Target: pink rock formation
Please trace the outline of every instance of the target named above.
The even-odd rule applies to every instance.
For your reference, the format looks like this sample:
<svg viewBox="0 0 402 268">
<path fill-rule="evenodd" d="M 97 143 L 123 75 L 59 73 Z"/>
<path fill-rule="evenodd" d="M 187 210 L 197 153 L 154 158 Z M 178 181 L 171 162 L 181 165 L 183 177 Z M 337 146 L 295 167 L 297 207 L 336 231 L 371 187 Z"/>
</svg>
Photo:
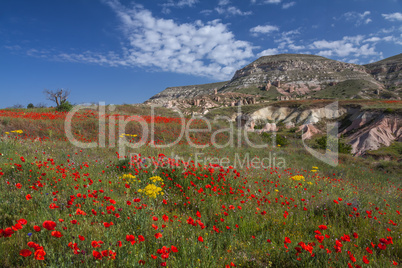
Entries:
<svg viewBox="0 0 402 268">
<path fill-rule="evenodd" d="M 367 125 L 360 130 L 353 134 L 351 136 L 352 153 L 358 156 L 364 154 L 365 151 L 371 150 L 375 150 L 383 146 L 390 146 L 393 141 L 402 141 L 402 119 L 395 116 L 395 117 L 390 116 L 388 117 L 385 116 L 383 117 L 368 125 Z"/>
<path fill-rule="evenodd" d="M 308 124 L 300 126 L 298 130 L 296 131 L 298 132 L 302 131 L 303 132 L 302 139 L 310 139 L 316 134 L 318 134 L 322 132 L 318 129 L 312 124 Z"/>
</svg>

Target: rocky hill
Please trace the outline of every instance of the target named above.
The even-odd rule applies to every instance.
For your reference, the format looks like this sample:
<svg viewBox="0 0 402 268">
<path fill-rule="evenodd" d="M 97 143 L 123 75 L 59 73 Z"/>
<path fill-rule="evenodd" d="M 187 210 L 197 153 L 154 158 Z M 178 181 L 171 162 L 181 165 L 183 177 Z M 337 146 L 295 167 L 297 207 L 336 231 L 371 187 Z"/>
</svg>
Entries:
<svg viewBox="0 0 402 268">
<path fill-rule="evenodd" d="M 379 90 L 383 88 L 382 84 L 377 82 L 374 77 L 367 73 L 366 68 L 362 66 L 337 61 L 318 56 L 311 55 L 289 54 L 283 54 L 279 55 L 262 57 L 236 72 L 232 80 L 221 89 L 223 91 L 236 91 L 243 88 L 249 88 L 256 87 L 264 91 L 275 91 L 280 94 L 288 97 L 297 96 L 309 95 L 345 81 L 361 81 L 367 82 L 367 87 Z"/>
<path fill-rule="evenodd" d="M 147 102 L 162 104 L 164 104 L 172 100 L 185 99 L 191 99 L 199 96 L 206 95 L 211 95 L 215 93 L 226 84 L 228 83 L 227 80 L 226 82 L 222 82 L 206 84 L 175 87 L 168 87 L 163 91 L 151 97 Z"/>
<path fill-rule="evenodd" d="M 373 63 L 365 65 L 364 66 L 375 79 L 381 83 L 388 89 L 396 94 L 400 94 L 400 92 L 402 85 L 402 54 L 400 54 L 395 56 Z"/>
<path fill-rule="evenodd" d="M 147 102 L 156 103 L 166 103 L 173 100 L 197 98 L 201 96 L 232 92 L 256 95 L 257 99 L 280 100 L 311 98 L 316 99 L 328 99 L 332 98 L 343 99 L 369 99 L 374 98 L 399 99 L 402 86 L 402 54 L 374 63 L 363 65 L 359 65 L 341 62 L 314 55 L 292 54 L 281 54 L 272 56 L 265 56 L 258 59 L 236 72 L 230 81 L 217 83 L 179 87 L 171 87 L 150 98 Z"/>
</svg>

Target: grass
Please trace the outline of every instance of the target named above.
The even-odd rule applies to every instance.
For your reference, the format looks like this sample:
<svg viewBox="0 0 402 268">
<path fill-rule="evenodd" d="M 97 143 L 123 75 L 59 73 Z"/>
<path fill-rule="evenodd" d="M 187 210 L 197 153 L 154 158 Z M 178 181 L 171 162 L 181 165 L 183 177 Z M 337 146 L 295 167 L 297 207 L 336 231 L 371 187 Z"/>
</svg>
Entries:
<svg viewBox="0 0 402 268">
<path fill-rule="evenodd" d="M 320 91 L 315 92 L 312 97 L 319 98 L 338 98 L 347 99 L 356 97 L 363 90 L 370 90 L 374 91 L 378 86 L 370 82 L 365 80 L 360 79 L 358 80 L 347 80 L 339 83 L 333 86 L 328 86 L 324 89 Z"/>
<path fill-rule="evenodd" d="M 0 237 L 0 267 L 158 267 L 164 265 L 171 267 L 224 267 L 232 263 L 238 267 L 347 267 L 348 263 L 365 267 L 362 256 L 367 256 L 371 267 L 383 267 L 402 262 L 402 246 L 400 220 L 401 186 L 398 171 L 384 166 L 378 169 L 367 159 L 342 154 L 336 167 L 325 164 L 310 156 L 292 130 L 281 132 L 290 141 L 287 147 L 254 148 L 243 135 L 233 134 L 234 146 L 215 147 L 211 143 L 211 136 L 206 133 L 193 133 L 174 146 L 159 149 L 149 143 L 135 149 L 128 149 L 124 155 L 141 154 L 134 165 L 117 160 L 118 148 L 109 146 L 84 149 L 76 147 L 64 139 L 62 131 L 58 131 L 64 120 L 30 120 L 22 118 L 7 117 L 7 126 L 1 123 L 0 160 L 0 197 L 3 201 L 0 206 L 0 230 L 15 226 L 18 220 L 25 219 L 28 223 L 8 237 Z M 96 118 L 88 116 L 74 122 L 74 129 L 82 131 L 75 137 L 83 141 L 97 141 Z M 159 144 L 170 142 L 180 133 L 181 125 L 174 121 L 155 124 Z M 39 244 L 46 253 L 44 260 L 37 260 L 34 256 L 24 257 L 19 255 L 21 249 L 36 250 L 26 245 L 30 241 Z M 52 220 L 63 236 L 58 239 L 42 226 L 45 220 Z M 154 197 L 139 191 L 152 184 L 161 188 L 164 194 Z M 139 135 L 130 138 L 133 143 L 140 139 L 140 130 L 136 124 L 128 124 L 124 132 Z M 53 137 L 37 141 L 30 139 L 44 129 L 53 131 Z M 249 132 L 248 139 L 255 144 L 264 144 L 264 136 Z M 222 145 L 231 138 L 231 133 L 223 131 L 215 137 Z M 392 244 L 387 244 L 385 249 L 378 248 L 380 238 L 392 237 Z M 116 254 L 114 259 L 109 255 L 96 260 L 93 251 Z M 229 123 L 212 125 L 213 130 L 227 128 Z M 24 133 L 4 134 L 18 126 Z M 335 253 L 336 239 L 342 242 L 341 252 Z M 299 246 L 301 242 L 312 247 L 311 253 Z M 205 148 L 190 147 L 190 141 L 197 145 L 208 144 Z M 136 243 L 127 242 L 127 235 L 134 235 Z M 329 236 L 319 243 L 319 232 Z M 132 111 L 125 107 L 116 109 L 127 114 Z M 92 241 L 103 241 L 100 247 L 93 247 Z M 39 232 L 34 231 L 33 225 L 41 226 Z M 195 127 L 204 128 L 204 124 L 196 122 Z M 150 180 L 157 175 L 164 181 Z M 328 229 L 320 230 L 319 225 L 326 225 Z M 348 251 L 357 259 L 353 263 Z M 372 250 L 372 255 L 366 251 L 367 246 Z M 136 178 L 123 176 L 130 173 Z M 33 197 L 29 200 L 25 199 L 28 194 Z M 138 241 L 141 234 L 145 241 Z"/>
<path fill-rule="evenodd" d="M 399 160 L 401 159 L 402 151 L 402 142 L 394 141 L 390 146 L 386 147 L 382 147 L 376 150 L 370 151 L 369 150 L 366 154 L 373 157 L 377 159 L 383 159 L 385 158 L 395 160 Z"/>
</svg>

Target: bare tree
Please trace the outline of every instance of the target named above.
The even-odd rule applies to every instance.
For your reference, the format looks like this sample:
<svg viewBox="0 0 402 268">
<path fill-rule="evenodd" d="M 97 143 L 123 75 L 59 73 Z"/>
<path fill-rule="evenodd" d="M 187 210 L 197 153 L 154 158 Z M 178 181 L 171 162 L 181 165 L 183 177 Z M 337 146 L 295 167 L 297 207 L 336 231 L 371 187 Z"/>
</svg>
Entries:
<svg viewBox="0 0 402 268">
<path fill-rule="evenodd" d="M 58 89 L 55 91 L 44 89 L 43 93 L 45 94 L 48 100 L 53 101 L 56 103 L 57 107 L 58 107 L 62 104 L 67 101 L 68 96 L 70 95 L 70 91 L 68 90 Z"/>
<path fill-rule="evenodd" d="M 35 107 L 40 108 L 46 108 L 47 106 L 45 103 L 41 102 L 37 104 L 36 103 Z"/>
</svg>

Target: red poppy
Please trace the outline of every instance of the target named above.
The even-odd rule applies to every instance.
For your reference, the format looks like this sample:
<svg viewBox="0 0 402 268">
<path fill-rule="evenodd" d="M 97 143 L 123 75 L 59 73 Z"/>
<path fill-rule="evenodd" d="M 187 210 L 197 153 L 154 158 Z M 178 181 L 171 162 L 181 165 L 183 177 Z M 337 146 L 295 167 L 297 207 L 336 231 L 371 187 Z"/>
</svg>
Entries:
<svg viewBox="0 0 402 268">
<path fill-rule="evenodd" d="M 146 241 L 145 240 L 145 239 L 142 235 L 138 235 L 138 238 L 140 242 Z"/>
<path fill-rule="evenodd" d="M 135 236 L 133 235 L 126 235 L 126 241 L 131 242 L 132 246 L 133 245 L 136 243 L 135 238 Z"/>
<path fill-rule="evenodd" d="M 368 261 L 367 256 L 363 256 L 363 261 L 366 265 L 367 264 L 369 263 L 369 259 Z"/>
<path fill-rule="evenodd" d="M 62 232 L 56 231 L 54 231 L 50 234 L 53 236 L 57 238 L 59 238 L 63 236 L 61 233 Z"/>
<path fill-rule="evenodd" d="M 341 237 L 342 241 L 350 242 L 350 236 L 345 234 L 343 234 L 345 235 Z"/>
<path fill-rule="evenodd" d="M 160 233 L 156 233 L 155 236 L 156 239 L 158 239 L 162 237 L 162 234 Z"/>
<path fill-rule="evenodd" d="M 102 256 L 106 257 L 109 256 L 109 251 L 108 250 L 104 250 L 101 252 Z"/>
<path fill-rule="evenodd" d="M 100 252 L 93 250 L 93 257 L 96 259 L 102 259 L 102 254 Z"/>
<path fill-rule="evenodd" d="M 100 247 L 101 247 L 100 243 L 97 242 L 99 241 L 92 241 L 91 244 L 91 246 L 95 248 Z"/>
<path fill-rule="evenodd" d="M 349 254 L 349 257 L 352 262 L 356 262 L 356 258 L 351 254 Z"/>
<path fill-rule="evenodd" d="M 80 235 L 78 236 L 81 241 L 84 241 L 85 239 L 85 237 L 84 237 Z"/>
<path fill-rule="evenodd" d="M 287 237 L 285 237 L 285 239 L 284 243 L 286 244 L 287 243 L 291 243 L 291 240 Z"/>
<path fill-rule="evenodd" d="M 22 229 L 22 225 L 19 223 L 18 223 L 14 225 L 13 228 L 13 229 L 18 230 Z"/>
<path fill-rule="evenodd" d="M 204 241 L 202 236 L 199 236 L 198 239 L 198 241 L 203 242 Z"/>
<path fill-rule="evenodd" d="M 52 221 L 46 221 L 44 222 L 43 223 L 43 227 L 48 230 L 54 230 L 55 226 L 56 228 L 56 223 Z"/>
<path fill-rule="evenodd" d="M 325 230 L 327 229 L 327 226 L 325 225 L 319 225 L 318 227 L 320 228 L 318 229 Z"/>
<path fill-rule="evenodd" d="M 21 183 L 17 183 L 16 186 L 19 190 L 22 186 Z"/>
<path fill-rule="evenodd" d="M 26 249 L 22 249 L 19 254 L 20 255 L 24 257 L 27 257 L 33 254 L 32 253 L 30 250 Z"/>
<path fill-rule="evenodd" d="M 44 260 L 44 255 L 45 257 L 46 253 L 43 249 L 37 249 L 34 253 L 34 255 L 35 259 L 40 260 Z"/>
<path fill-rule="evenodd" d="M 386 245 L 384 244 L 379 243 L 378 246 L 378 248 L 382 249 L 380 250 L 385 250 L 386 249 Z"/>
<path fill-rule="evenodd" d="M 54 203 L 50 204 L 49 207 L 51 209 L 55 209 L 60 207 L 58 206 Z"/>
<path fill-rule="evenodd" d="M 17 221 L 19 222 L 19 223 L 23 225 L 27 224 L 27 220 L 23 219 L 21 219 Z"/>
<path fill-rule="evenodd" d="M 27 199 L 25 200 L 28 200 L 32 199 L 32 196 L 29 194 L 28 195 L 27 194 L 25 198 Z"/>
<path fill-rule="evenodd" d="M 39 246 L 37 244 L 31 241 L 27 243 L 28 246 L 32 248 L 36 248 L 34 247 Z"/>
<path fill-rule="evenodd" d="M 177 247 L 176 247 L 172 245 L 171 247 L 171 251 L 174 252 L 178 252 L 178 251 Z"/>
<path fill-rule="evenodd" d="M 322 243 L 324 239 L 324 236 L 320 235 L 315 235 L 315 238 L 319 241 L 317 242 Z"/>
<path fill-rule="evenodd" d="M 158 218 L 154 216 L 153 217 L 153 221 L 158 221 Z"/>
</svg>

